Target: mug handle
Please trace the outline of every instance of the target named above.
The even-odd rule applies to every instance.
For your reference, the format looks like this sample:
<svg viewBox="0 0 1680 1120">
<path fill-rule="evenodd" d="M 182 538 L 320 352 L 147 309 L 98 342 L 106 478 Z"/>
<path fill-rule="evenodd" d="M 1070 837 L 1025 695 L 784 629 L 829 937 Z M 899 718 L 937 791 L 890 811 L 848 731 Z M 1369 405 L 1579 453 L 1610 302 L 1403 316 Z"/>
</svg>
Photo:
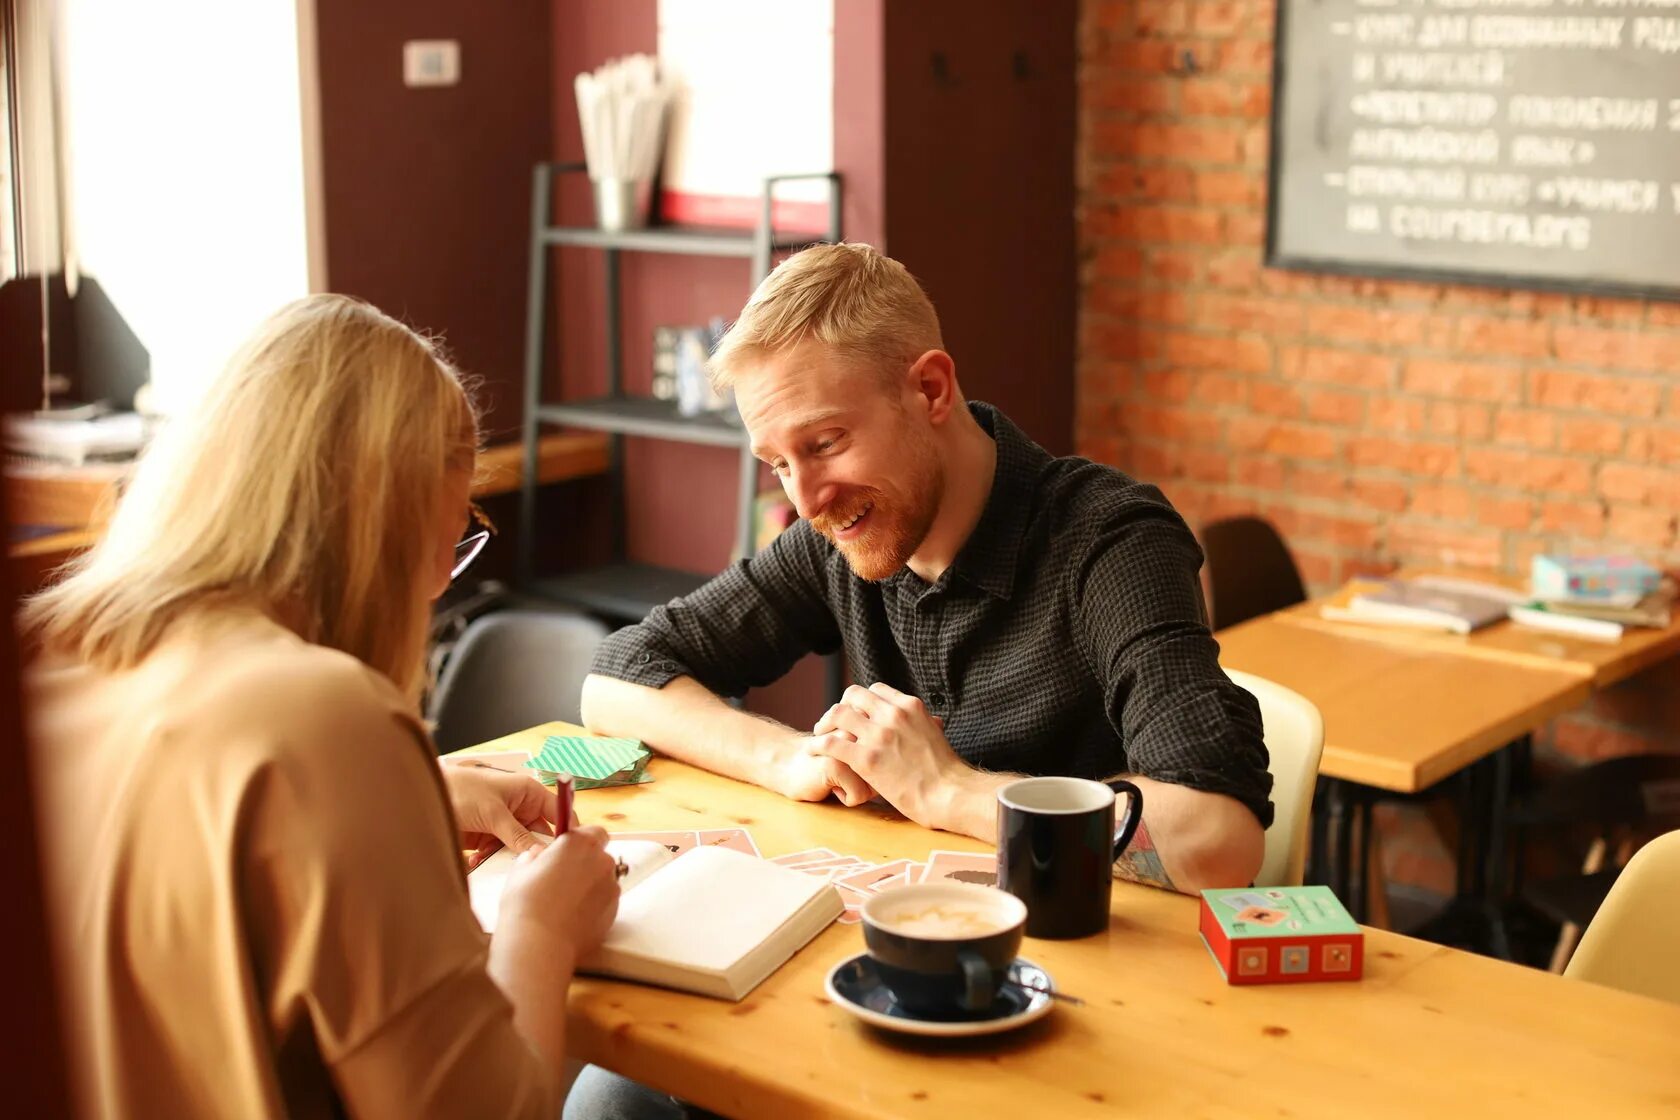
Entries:
<svg viewBox="0 0 1680 1120">
<path fill-rule="evenodd" d="M 1140 789 L 1133 783 L 1119 778 L 1106 783 L 1117 795 L 1123 792 L 1128 794 L 1128 807 L 1126 817 L 1114 836 L 1113 860 L 1118 860 L 1131 840 L 1141 820 L 1143 807 L 1143 797 Z"/>
<path fill-rule="evenodd" d="M 965 986 L 963 1001 L 963 1009 L 969 1012 L 977 1012 L 985 1010 L 991 1006 L 996 996 L 991 967 L 981 956 L 971 951 L 964 951 L 957 957 L 963 973 Z"/>
</svg>

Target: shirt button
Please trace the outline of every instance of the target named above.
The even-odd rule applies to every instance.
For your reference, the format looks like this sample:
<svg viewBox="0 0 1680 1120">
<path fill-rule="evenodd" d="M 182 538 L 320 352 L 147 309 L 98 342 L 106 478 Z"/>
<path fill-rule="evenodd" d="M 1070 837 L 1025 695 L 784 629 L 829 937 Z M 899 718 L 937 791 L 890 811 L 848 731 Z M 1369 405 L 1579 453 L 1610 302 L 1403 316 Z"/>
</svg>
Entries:
<svg viewBox="0 0 1680 1120">
<path fill-rule="evenodd" d="M 930 694 L 928 698 L 930 703 L 935 706 L 943 706 L 945 702 L 945 695 L 941 692 L 936 691 Z"/>
<path fill-rule="evenodd" d="M 640 663 L 644 665 L 651 663 L 652 659 L 652 654 L 645 652 L 640 655 Z"/>
</svg>

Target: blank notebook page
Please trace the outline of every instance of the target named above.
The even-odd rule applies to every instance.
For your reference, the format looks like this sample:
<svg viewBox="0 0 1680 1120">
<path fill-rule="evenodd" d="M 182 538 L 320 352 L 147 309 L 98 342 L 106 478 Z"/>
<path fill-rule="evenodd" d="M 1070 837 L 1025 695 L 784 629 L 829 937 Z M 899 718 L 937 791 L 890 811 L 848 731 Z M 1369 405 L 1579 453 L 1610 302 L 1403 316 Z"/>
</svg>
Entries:
<svg viewBox="0 0 1680 1120">
<path fill-rule="evenodd" d="M 705 973 L 722 973 L 769 939 L 816 896 L 830 889 L 826 880 L 734 851 L 715 847 L 700 847 L 687 852 L 621 898 L 618 916 L 594 963 L 610 969 L 615 957 L 649 958 Z"/>
</svg>

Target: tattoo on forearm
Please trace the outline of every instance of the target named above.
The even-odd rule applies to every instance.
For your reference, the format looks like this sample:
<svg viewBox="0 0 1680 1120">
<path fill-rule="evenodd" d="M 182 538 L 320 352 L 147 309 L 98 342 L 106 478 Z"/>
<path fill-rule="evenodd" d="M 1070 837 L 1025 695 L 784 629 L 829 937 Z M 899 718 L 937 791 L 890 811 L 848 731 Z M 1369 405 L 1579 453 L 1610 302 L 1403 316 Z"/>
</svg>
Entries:
<svg viewBox="0 0 1680 1120">
<path fill-rule="evenodd" d="M 1140 821 L 1130 844 L 1112 866 L 1114 876 L 1121 879 L 1168 890 L 1177 890 L 1175 885 L 1166 871 L 1150 835 L 1145 821 Z"/>
</svg>

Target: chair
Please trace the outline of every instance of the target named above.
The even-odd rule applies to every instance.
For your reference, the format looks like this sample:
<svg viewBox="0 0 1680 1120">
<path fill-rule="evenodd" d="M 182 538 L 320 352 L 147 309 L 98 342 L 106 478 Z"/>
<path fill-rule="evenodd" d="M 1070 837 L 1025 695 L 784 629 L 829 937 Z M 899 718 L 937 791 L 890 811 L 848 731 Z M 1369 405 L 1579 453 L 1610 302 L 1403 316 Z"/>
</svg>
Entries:
<svg viewBox="0 0 1680 1120">
<path fill-rule="evenodd" d="M 1273 784 L 1274 821 L 1266 831 L 1264 860 L 1255 881 L 1256 886 L 1300 885 L 1303 879 L 1312 801 L 1323 745 L 1323 722 L 1317 707 L 1297 693 L 1271 681 L 1240 671 L 1226 670 L 1232 682 L 1254 695 L 1260 707 Z"/>
<path fill-rule="evenodd" d="M 1680 831 L 1672 831 L 1657 837 L 1633 855 L 1586 930 L 1565 971 L 1565 976 L 1680 1003 L 1680 927 Z"/>
<path fill-rule="evenodd" d="M 1680 828 L 1680 756 L 1651 754 L 1613 758 L 1565 773 L 1526 795 L 1510 816 L 1518 835 L 1518 892 L 1525 901 L 1562 926 L 1551 962 L 1551 971 L 1563 971 L 1583 927 L 1590 922 L 1623 871 L 1617 865 L 1626 862 L 1637 838 Z M 1591 839 L 1579 871 L 1528 882 L 1522 880 L 1521 836 L 1536 831 L 1553 842 L 1578 838 L 1583 832 Z M 1608 858 L 1614 850 L 1619 858 Z"/>
<path fill-rule="evenodd" d="M 1211 629 L 1217 631 L 1306 600 L 1305 586 L 1290 552 L 1274 526 L 1263 518 L 1244 516 L 1212 522 L 1202 527 L 1201 540 L 1206 560 Z"/>
<path fill-rule="evenodd" d="M 580 722 L 580 691 L 595 650 L 610 631 L 600 621 L 574 612 L 531 608 L 500 611 L 477 618 L 466 627 L 438 679 L 431 706 L 435 741 L 440 753 L 462 748 L 549 721 Z"/>
</svg>

